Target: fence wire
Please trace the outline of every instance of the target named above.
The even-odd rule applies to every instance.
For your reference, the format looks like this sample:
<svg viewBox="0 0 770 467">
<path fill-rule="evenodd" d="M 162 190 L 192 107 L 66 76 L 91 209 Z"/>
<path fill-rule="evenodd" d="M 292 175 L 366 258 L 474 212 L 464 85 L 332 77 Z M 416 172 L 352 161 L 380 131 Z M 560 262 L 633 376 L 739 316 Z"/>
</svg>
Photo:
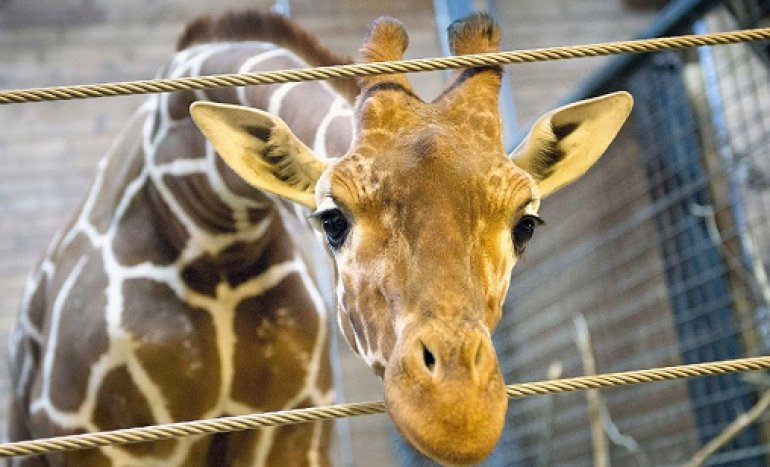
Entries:
<svg viewBox="0 0 770 467">
<path fill-rule="evenodd" d="M 6 104 L 79 99 L 192 90 L 212 89 L 236 86 L 259 85 L 359 77 L 372 75 L 434 71 L 460 68 L 477 67 L 603 56 L 617 54 L 658 52 L 663 50 L 729 44 L 770 39 L 770 28 L 757 28 L 718 33 L 594 44 L 446 57 L 381 62 L 256 73 L 248 73 L 186 78 L 146 80 L 127 82 L 23 89 L 0 92 L 0 104 Z"/>
<path fill-rule="evenodd" d="M 176 423 L 66 436 L 35 440 L 0 444 L 0 458 L 94 448 L 98 447 L 164 440 L 196 435 L 232 432 L 274 426 L 278 426 L 385 412 L 385 404 L 381 402 L 363 402 L 283 411 Z M 770 357 L 759 357 L 729 361 L 715 362 L 617 373 L 511 385 L 505 387 L 509 397 L 518 398 L 590 389 L 615 387 L 684 378 L 689 378 L 770 369 Z"/>
<path fill-rule="evenodd" d="M 579 183 L 555 195 L 544 204 L 542 216 L 572 226 L 570 231 L 546 231 L 528 251 L 527 267 L 516 271 L 506 312 L 495 342 L 508 380 L 536 379 L 554 362 L 562 365 L 565 374 L 583 374 L 584 364 L 576 350 L 574 316 L 584 315 L 589 325 L 598 371 L 698 362 L 767 354 L 770 349 L 770 222 L 770 55 L 765 45 L 747 45 L 664 52 L 647 58 L 608 80 L 604 90 L 627 89 L 635 96 L 635 108 L 629 124 L 594 170 Z M 508 427 L 499 449 L 509 457 L 499 465 L 540 465 L 544 458 L 556 463 L 592 464 L 590 427 L 595 423 L 629 438 L 653 465 L 680 465 L 753 409 L 767 385 L 733 374 L 679 384 L 661 383 L 652 394 L 638 387 L 602 394 L 608 410 L 600 419 L 591 419 L 585 399 L 575 394 L 511 402 Z M 717 448 L 708 460 L 709 465 L 768 465 L 770 416 L 764 413 Z M 767 0 L 730 1 L 689 25 L 689 31 L 698 33 L 757 24 L 770 10 Z M 612 445 L 608 457 L 617 465 L 636 465 L 640 455 L 624 445 Z M 592 207 L 575 211 L 575 205 Z"/>
</svg>

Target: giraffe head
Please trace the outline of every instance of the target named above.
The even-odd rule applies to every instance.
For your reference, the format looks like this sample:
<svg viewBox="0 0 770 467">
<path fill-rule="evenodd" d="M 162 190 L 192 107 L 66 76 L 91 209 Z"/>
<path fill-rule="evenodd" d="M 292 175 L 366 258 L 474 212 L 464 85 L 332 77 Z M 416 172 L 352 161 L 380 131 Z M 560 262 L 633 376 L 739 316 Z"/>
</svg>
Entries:
<svg viewBox="0 0 770 467">
<path fill-rule="evenodd" d="M 443 463 L 464 464 L 482 461 L 493 449 L 501 432 L 507 405 L 503 381 L 490 336 L 500 319 L 512 268 L 541 221 L 537 214 L 541 199 L 583 174 L 601 156 L 629 114 L 633 101 L 628 93 L 616 93 L 555 109 L 538 120 L 526 141 L 510 155 L 503 152 L 498 104 L 501 70 L 496 67 L 458 71 L 438 99 L 428 104 L 416 96 L 405 76 L 396 74 L 361 78 L 355 114 L 355 137 L 349 153 L 336 160 L 322 160 L 311 153 L 278 118 L 254 109 L 206 103 L 195 104 L 191 112 L 197 123 L 232 169 L 254 186 L 309 207 L 337 267 L 338 322 L 349 344 L 383 380 L 388 411 L 402 434 L 427 455 Z M 488 16 L 477 14 L 450 26 L 449 39 L 455 55 L 498 51 L 499 31 Z M 409 41 L 402 25 L 391 18 L 375 20 L 361 50 L 364 62 L 399 60 Z"/>
</svg>

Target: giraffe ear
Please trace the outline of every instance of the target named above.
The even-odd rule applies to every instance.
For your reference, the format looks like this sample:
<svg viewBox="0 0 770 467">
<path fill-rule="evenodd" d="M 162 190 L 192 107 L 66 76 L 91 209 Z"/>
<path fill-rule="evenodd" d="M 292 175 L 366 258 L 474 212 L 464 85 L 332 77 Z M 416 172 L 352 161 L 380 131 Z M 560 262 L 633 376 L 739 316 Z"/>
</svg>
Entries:
<svg viewBox="0 0 770 467">
<path fill-rule="evenodd" d="M 601 156 L 614 139 L 630 113 L 633 105 L 633 98 L 628 92 L 618 92 L 577 102 L 554 110 L 541 117 L 533 126 L 528 136 L 511 155 L 512 161 L 535 178 L 543 198 L 575 180 L 585 173 Z"/>
<path fill-rule="evenodd" d="M 268 113 L 246 107 L 208 102 L 197 102 L 192 104 L 190 111 L 193 120 L 228 165 L 232 169 L 248 183 L 257 188 L 302 204 L 313 209 L 315 208 L 315 185 L 327 164 L 320 159 L 296 137 L 281 119 Z"/>
</svg>

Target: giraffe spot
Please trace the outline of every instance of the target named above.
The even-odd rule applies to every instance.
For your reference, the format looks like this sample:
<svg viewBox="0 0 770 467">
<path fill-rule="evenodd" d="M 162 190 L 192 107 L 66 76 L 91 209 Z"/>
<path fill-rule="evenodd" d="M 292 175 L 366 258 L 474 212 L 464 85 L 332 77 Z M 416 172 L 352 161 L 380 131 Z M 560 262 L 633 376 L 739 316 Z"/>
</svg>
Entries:
<svg viewBox="0 0 770 467">
<path fill-rule="evenodd" d="M 219 198 L 210 183 L 206 174 L 193 174 L 181 176 L 166 175 L 162 178 L 164 184 L 175 198 L 188 217 L 202 230 L 208 233 L 218 234 L 225 233 L 232 233 L 236 232 L 234 216 L 232 208 Z"/>
<path fill-rule="evenodd" d="M 288 234 L 276 214 L 275 218 L 262 237 L 251 242 L 237 242 L 224 249 L 217 257 L 221 270 L 223 270 L 229 286 L 235 287 L 251 279 L 256 275 L 271 265 L 285 262 L 291 260 L 294 249 Z"/>
<path fill-rule="evenodd" d="M 111 466 L 112 464 L 109 458 L 98 449 L 89 449 L 55 453 L 50 453 L 44 456 L 35 456 L 23 458 L 20 465 L 24 467 L 57 466 Z M 19 438 L 20 433 L 12 431 L 9 435 L 11 440 L 20 440 L 56 437 L 83 434 L 88 431 L 82 428 L 63 429 L 49 417 L 45 411 L 37 411 L 31 416 L 31 420 L 26 425 L 31 429 L 23 438 Z"/>
<path fill-rule="evenodd" d="M 236 104 L 240 104 L 237 93 L 237 87 L 228 86 L 228 87 L 203 90 L 198 92 L 203 92 L 206 98 L 214 102 Z"/>
<path fill-rule="evenodd" d="M 385 366 L 380 362 L 379 361 L 375 361 L 371 364 L 371 368 L 374 373 L 380 377 L 384 377 L 385 370 Z"/>
<path fill-rule="evenodd" d="M 61 410 L 76 411 L 84 401 L 92 366 L 107 351 L 109 340 L 106 327 L 105 312 L 107 304 L 106 290 L 108 285 L 108 280 L 102 264 L 102 256 L 93 251 L 88 257 L 83 268 L 62 305 L 58 330 L 58 335 L 50 379 L 50 397 L 53 404 Z"/>
<path fill-rule="evenodd" d="M 228 191 L 236 196 L 252 200 L 259 202 L 268 203 L 268 198 L 261 192 L 246 182 L 228 166 L 221 157 L 216 157 L 215 163 L 216 168 Z"/>
<path fill-rule="evenodd" d="M 216 295 L 216 287 L 222 279 L 220 271 L 218 270 L 214 260 L 210 255 L 205 254 L 186 265 L 181 272 L 181 277 L 186 285 L 195 291 L 212 297 Z"/>
<path fill-rule="evenodd" d="M 262 236 L 252 241 L 237 241 L 225 248 L 215 256 L 207 254 L 202 255 L 185 266 L 181 273 L 182 278 L 189 287 L 201 293 L 211 296 L 215 296 L 217 287 L 220 282 L 226 281 L 229 287 L 236 287 L 249 280 L 272 264 L 276 264 L 291 260 L 293 251 L 292 244 L 284 227 L 281 223 L 277 212 L 273 211 L 269 214 L 272 218 L 268 227 Z"/>
<path fill-rule="evenodd" d="M 46 291 L 48 283 L 48 276 L 41 272 L 39 280 L 35 285 L 29 296 L 26 309 L 23 312 L 27 314 L 29 321 L 38 331 L 42 332 L 45 318 L 46 304 Z M 38 266 L 38 272 L 41 266 Z"/>
<path fill-rule="evenodd" d="M 248 220 L 249 224 L 254 225 L 262 221 L 269 215 L 273 213 L 273 209 L 263 208 L 250 208 L 246 210 L 246 216 Z"/>
<path fill-rule="evenodd" d="M 273 445 L 266 462 L 266 465 L 287 466 L 310 465 L 308 455 L 311 451 L 314 436 L 319 436 L 319 453 L 325 453 L 329 444 L 332 425 L 330 421 L 290 425 L 279 427 L 276 431 Z M 314 407 L 313 401 L 307 399 L 298 404 L 296 408 Z M 323 459 L 320 465 L 325 465 L 324 460 L 328 465 L 328 459 Z M 315 432 L 321 430 L 319 434 Z"/>
<path fill-rule="evenodd" d="M 24 407 L 28 407 L 32 392 L 32 386 L 39 374 L 41 359 L 41 348 L 37 341 L 25 334 L 18 339 L 13 341 L 17 345 L 10 350 L 9 361 L 11 382 L 13 391 L 12 398 L 14 404 L 19 404 Z M 12 339 L 14 339 L 16 333 L 23 333 L 21 329 L 17 328 L 14 332 Z M 39 395 L 39 385 L 38 391 L 35 396 Z"/>
<path fill-rule="evenodd" d="M 158 222 L 168 225 L 177 222 L 172 218 L 167 217 L 163 218 L 152 212 L 153 203 L 149 202 L 147 192 L 143 190 L 135 194 L 119 222 L 117 229 L 112 241 L 113 251 L 118 262 L 126 266 L 133 266 L 145 262 L 161 265 L 167 265 L 174 262 L 178 254 L 178 250 L 169 241 L 166 235 L 158 231 Z M 183 226 L 178 225 L 171 227 L 171 231 L 184 230 Z"/>
<path fill-rule="evenodd" d="M 146 227 L 154 227 L 155 233 L 175 251 L 181 251 L 189 241 L 190 235 L 185 227 L 177 218 L 175 214 L 165 202 L 153 182 L 148 182 L 145 188 L 143 195 L 147 201 L 151 215 L 152 222 Z M 160 242 L 160 239 L 154 239 L 153 242 Z M 119 237 L 120 236 L 116 236 L 116 241 Z M 125 251 L 122 252 L 125 256 Z"/>
<path fill-rule="evenodd" d="M 196 97 L 193 91 L 178 91 L 170 94 L 167 103 L 167 107 L 169 115 L 172 120 L 181 120 L 189 117 L 189 108 L 192 103 L 196 101 Z"/>
<path fill-rule="evenodd" d="M 229 48 L 226 53 L 215 53 L 206 58 L 201 65 L 200 72 L 200 76 L 212 75 L 222 73 L 222 70 L 239 70 L 244 62 L 255 55 L 264 51 L 264 47 L 261 45 L 241 43 L 236 47 Z M 210 101 L 234 104 L 242 104 L 239 100 L 237 87 L 228 87 L 198 91 L 204 94 Z"/>
<path fill-rule="evenodd" d="M 159 165 L 167 164 L 176 160 L 204 157 L 205 151 L 205 138 L 191 119 L 176 122 L 173 126 L 166 126 L 166 133 L 155 148 L 154 157 L 154 162 Z"/>
<path fill-rule="evenodd" d="M 418 160 L 430 158 L 436 156 L 437 151 L 439 151 L 441 134 L 436 128 L 431 126 L 422 131 L 419 137 L 417 137 L 411 149 L 412 152 Z"/>
<path fill-rule="evenodd" d="M 269 51 L 262 45 L 258 45 L 249 49 L 245 49 L 245 53 L 243 59 L 258 57 L 260 61 L 256 64 L 240 70 L 244 72 L 266 70 L 280 70 L 290 68 L 294 68 L 307 65 L 298 59 L 298 57 L 291 52 L 285 49 L 281 50 L 271 44 Z M 245 104 L 252 105 L 261 108 L 267 108 L 269 104 L 269 99 L 273 91 L 264 93 L 252 92 L 248 93 L 248 97 L 259 96 L 264 100 L 256 100 L 248 99 Z M 258 91 L 275 85 L 270 85 L 266 86 L 252 86 L 245 89 L 248 91 Z M 258 56 L 264 52 L 273 56 L 264 56 L 260 57 Z M 221 69 L 216 72 L 221 74 Z"/>
<path fill-rule="evenodd" d="M 262 430 L 252 430 L 248 431 L 218 434 L 211 437 L 206 437 L 206 439 L 211 439 L 206 457 L 207 461 L 204 465 L 211 467 L 228 466 L 247 466 L 256 465 L 255 454 L 255 447 L 259 442 L 263 432 Z M 194 459 L 195 462 L 185 463 L 181 465 L 199 465 L 199 458 L 194 458 L 191 456 L 187 459 Z"/>
<path fill-rule="evenodd" d="M 28 420 L 28 409 L 29 405 L 27 400 L 11 396 L 8 416 L 7 431 L 7 440 L 11 442 L 32 439 L 36 438 L 29 432 L 27 420 Z M 16 375 L 12 375 L 12 378 L 16 379 Z"/>
<path fill-rule="evenodd" d="M 155 403 L 164 403 L 174 420 L 183 420 L 200 417 L 215 405 L 220 388 L 220 358 L 214 325 L 210 313 L 203 309 L 193 307 L 179 299 L 166 284 L 142 279 L 126 280 L 123 286 L 124 302 L 123 327 L 131 335 L 135 354 L 154 383 L 160 387 L 164 400 Z"/>
<path fill-rule="evenodd" d="M 103 170 L 102 177 L 102 183 L 94 197 L 95 202 L 88 216 L 89 223 L 100 233 L 106 232 L 115 217 L 115 207 L 125 195 L 126 187 L 142 173 L 143 159 L 141 148 L 141 138 L 137 130 L 136 134 L 129 133 L 125 138 L 119 141 L 106 158 L 106 165 Z"/>
<path fill-rule="evenodd" d="M 149 403 L 146 397 L 137 386 L 125 365 L 113 369 L 105 375 L 98 392 L 93 421 L 100 430 L 110 430 L 150 425 L 157 422 L 152 415 Z M 131 444 L 116 447 L 135 456 L 150 456 L 156 458 L 167 458 L 172 452 L 177 442 L 176 439 L 158 442 Z"/>
<path fill-rule="evenodd" d="M 247 87 L 244 92 L 246 101 L 239 104 L 260 109 L 268 109 L 270 106 L 271 96 L 275 95 L 278 90 L 284 84 L 270 84 L 268 85 Z M 291 65 L 297 62 L 279 58 L 275 58 L 266 61 L 276 63 L 282 62 L 286 65 Z M 258 68 L 263 69 L 268 67 L 261 66 Z"/>
<path fill-rule="evenodd" d="M 265 410 L 275 410 L 282 407 L 303 388 L 308 370 L 308 360 L 312 359 L 319 325 L 325 325 L 320 322 L 315 306 L 298 274 L 293 273 L 288 275 L 274 287 L 260 295 L 245 299 L 238 305 L 233 326 L 236 336 L 232 396 L 236 401 Z M 274 351 L 269 357 L 263 350 L 270 345 Z M 325 353 L 320 359 L 327 359 Z"/>
</svg>

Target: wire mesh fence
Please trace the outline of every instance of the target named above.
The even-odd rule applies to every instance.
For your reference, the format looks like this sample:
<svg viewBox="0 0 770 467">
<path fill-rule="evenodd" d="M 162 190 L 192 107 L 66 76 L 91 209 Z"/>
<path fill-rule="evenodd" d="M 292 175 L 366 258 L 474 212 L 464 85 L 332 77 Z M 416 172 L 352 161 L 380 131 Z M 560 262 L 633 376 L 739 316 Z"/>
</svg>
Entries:
<svg viewBox="0 0 770 467">
<path fill-rule="evenodd" d="M 544 229 L 514 273 L 505 317 L 495 337 L 507 382 L 584 374 L 587 361 L 577 345 L 581 333 L 588 333 L 593 347 L 588 350 L 599 372 L 762 355 L 770 351 L 770 284 L 766 271 L 770 263 L 770 70 L 767 43 L 653 54 L 607 80 L 604 91 L 627 88 L 637 101 L 630 122 L 599 165 L 580 182 L 555 195 L 544 204 L 542 216 L 557 228 Z M 767 383 L 735 374 L 721 377 L 601 392 L 601 410 L 592 412 L 583 393 L 511 401 L 506 432 L 493 464 L 510 465 L 590 464 L 601 455 L 620 465 L 679 465 L 754 405 Z M 769 417 L 765 414 L 710 456 L 709 465 L 767 465 Z M 762 0 L 723 3 L 679 32 L 701 33 L 760 24 L 770 10 L 770 2 Z M 609 440 L 606 452 L 598 454 L 592 446 L 591 426 L 598 427 Z M 583 316 L 587 323 L 587 331 L 576 324 Z M 549 376 L 548 367 L 563 369 Z"/>
</svg>

